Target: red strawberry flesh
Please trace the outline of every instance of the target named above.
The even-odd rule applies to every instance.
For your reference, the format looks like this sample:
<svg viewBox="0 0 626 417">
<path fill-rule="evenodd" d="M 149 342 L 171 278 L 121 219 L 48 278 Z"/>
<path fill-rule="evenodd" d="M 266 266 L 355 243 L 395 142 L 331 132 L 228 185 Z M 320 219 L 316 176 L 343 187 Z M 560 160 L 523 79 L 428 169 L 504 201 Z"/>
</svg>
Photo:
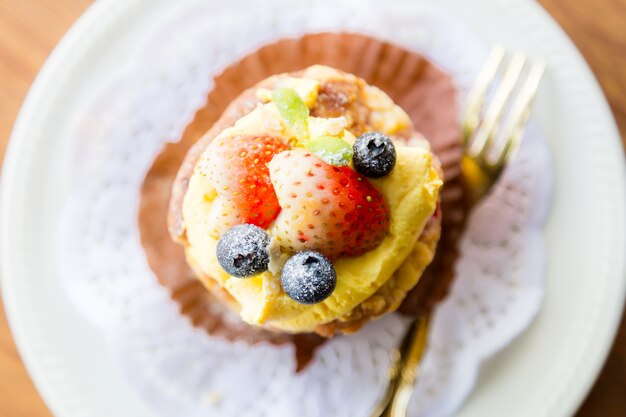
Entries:
<svg viewBox="0 0 626 417">
<path fill-rule="evenodd" d="M 348 256 L 357 256 L 373 249 L 381 243 L 389 229 L 389 209 L 380 192 L 363 176 L 348 166 L 339 167 L 328 164 L 306 150 L 298 148 L 280 153 L 269 163 L 271 179 L 283 211 L 276 221 L 274 235 L 279 237 L 281 245 L 293 251 L 308 249 L 318 251 L 332 258 Z"/>
<path fill-rule="evenodd" d="M 231 205 L 238 223 L 250 223 L 265 229 L 278 215 L 281 209 L 269 175 L 268 164 L 275 155 L 290 148 L 279 139 L 268 136 L 256 136 L 241 135 L 232 137 L 218 138 L 210 146 L 210 151 L 205 171 L 210 181 L 226 204 Z"/>
</svg>

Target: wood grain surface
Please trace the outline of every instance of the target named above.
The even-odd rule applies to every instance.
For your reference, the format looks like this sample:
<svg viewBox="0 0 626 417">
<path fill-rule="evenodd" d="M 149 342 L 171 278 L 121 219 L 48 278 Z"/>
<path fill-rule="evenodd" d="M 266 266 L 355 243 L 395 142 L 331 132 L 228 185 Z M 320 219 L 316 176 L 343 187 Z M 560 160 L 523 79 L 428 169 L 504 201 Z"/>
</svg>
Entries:
<svg viewBox="0 0 626 417">
<path fill-rule="evenodd" d="M 45 59 L 62 35 L 91 2 L 90 0 L 0 0 L 0 160 L 3 155 L 14 120 L 28 88 Z M 626 145 L 626 0 L 539 0 L 542 4 L 564 28 L 582 52 L 599 80 L 609 100 L 624 142 Z M 0 417 L 50 417 L 50 413 L 34 388 L 21 362 L 12 338 L 0 302 Z M 580 417 L 626 417 L 626 320 L 623 319 L 615 344 L 599 378 L 590 394 L 576 415 Z"/>
</svg>

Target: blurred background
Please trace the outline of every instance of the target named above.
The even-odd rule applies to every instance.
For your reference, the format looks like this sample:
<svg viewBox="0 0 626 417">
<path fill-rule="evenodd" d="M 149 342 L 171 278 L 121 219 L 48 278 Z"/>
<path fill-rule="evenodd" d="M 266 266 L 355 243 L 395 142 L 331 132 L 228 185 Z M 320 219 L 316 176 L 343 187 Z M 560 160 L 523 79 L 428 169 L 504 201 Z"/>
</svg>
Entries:
<svg viewBox="0 0 626 417">
<path fill-rule="evenodd" d="M 12 127 L 22 102 L 36 74 L 55 45 L 71 25 L 92 2 L 92 0 L 0 0 L 0 160 L 2 162 Z M 620 131 L 623 143 L 626 144 L 626 0 L 538 0 L 541 4 L 567 32 L 584 56 L 601 84 L 611 106 Z M 47 417 L 52 416 L 33 386 L 20 359 L 9 330 L 0 299 L 0 417 Z M 576 417 L 613 417 L 626 416 L 626 321 L 624 317 L 614 346 L 597 382 Z"/>
</svg>

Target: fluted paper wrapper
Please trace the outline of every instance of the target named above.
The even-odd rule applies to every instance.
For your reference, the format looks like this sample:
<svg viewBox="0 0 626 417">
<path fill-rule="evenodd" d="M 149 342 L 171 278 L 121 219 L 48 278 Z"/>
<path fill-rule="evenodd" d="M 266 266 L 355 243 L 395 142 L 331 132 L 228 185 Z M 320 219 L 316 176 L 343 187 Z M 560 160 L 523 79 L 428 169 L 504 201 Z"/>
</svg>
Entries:
<svg viewBox="0 0 626 417">
<path fill-rule="evenodd" d="M 453 265 L 458 256 L 457 245 L 466 216 L 463 190 L 460 180 L 460 166 L 462 154 L 461 135 L 458 119 L 457 91 L 452 80 L 449 76 L 419 53 L 361 34 L 351 33 L 322 33 L 308 35 L 295 39 L 286 39 L 264 46 L 229 66 L 214 79 L 214 88 L 209 92 L 205 106 L 200 108 L 178 142 L 167 144 L 155 160 L 144 181 L 141 191 L 139 214 L 139 226 L 142 243 L 150 266 L 160 283 L 169 290 L 171 296 L 180 306 L 181 313 L 189 317 L 194 324 L 212 334 L 235 340 L 244 340 L 248 342 L 295 343 L 300 367 L 309 359 L 313 349 L 324 340 L 317 335 L 289 335 L 270 332 L 245 324 L 198 281 L 186 263 L 183 248 L 172 241 L 167 229 L 168 206 L 172 197 L 171 192 L 177 173 L 192 145 L 211 128 L 221 130 L 223 126 L 214 126 L 224 111 L 242 92 L 271 75 L 299 70 L 314 64 L 323 64 L 354 74 L 383 90 L 410 115 L 416 130 L 427 138 L 442 164 L 445 180 L 441 195 L 442 221 L 442 233 L 435 259 L 424 273 L 417 286 L 407 296 L 400 310 L 408 314 L 430 309 L 445 295 L 453 276 Z M 232 119 L 247 113 L 245 97 L 239 97 L 241 102 L 229 108 L 229 112 L 235 110 Z"/>
</svg>

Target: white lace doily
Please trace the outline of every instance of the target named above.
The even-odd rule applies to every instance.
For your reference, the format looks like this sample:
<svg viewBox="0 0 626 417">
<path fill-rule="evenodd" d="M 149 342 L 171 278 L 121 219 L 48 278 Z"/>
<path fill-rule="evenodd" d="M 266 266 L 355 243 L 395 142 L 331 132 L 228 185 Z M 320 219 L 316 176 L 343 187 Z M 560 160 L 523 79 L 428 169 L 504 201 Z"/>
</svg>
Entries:
<svg viewBox="0 0 626 417">
<path fill-rule="evenodd" d="M 384 391 L 390 353 L 405 331 L 406 321 L 395 313 L 368 325 L 356 335 L 336 337 L 320 348 L 313 362 L 301 374 L 295 374 L 293 347 L 230 342 L 193 328 L 158 284 L 147 265 L 139 240 L 136 224 L 139 185 L 162 143 L 178 138 L 212 86 L 210 76 L 263 43 L 283 37 L 326 30 L 353 30 L 371 34 L 422 52 L 454 76 L 464 98 L 486 56 L 487 49 L 457 22 L 426 12 L 385 9 L 371 1 L 306 1 L 266 0 L 262 2 L 207 0 L 188 3 L 161 28 L 145 36 L 144 46 L 119 73 L 102 80 L 101 90 L 94 94 L 93 103 L 78 117 L 73 139 L 75 182 L 59 233 L 58 257 L 67 290 L 82 312 L 106 333 L 113 354 L 117 355 L 137 391 L 161 416 L 365 416 Z M 495 189 L 470 218 L 452 291 L 436 312 L 418 386 L 410 404 L 409 416 L 446 416 L 458 409 L 473 387 L 481 361 L 497 352 L 525 329 L 539 309 L 545 286 L 542 228 L 550 202 L 551 171 L 548 150 L 538 132 L 531 127 L 519 155 Z"/>
</svg>

